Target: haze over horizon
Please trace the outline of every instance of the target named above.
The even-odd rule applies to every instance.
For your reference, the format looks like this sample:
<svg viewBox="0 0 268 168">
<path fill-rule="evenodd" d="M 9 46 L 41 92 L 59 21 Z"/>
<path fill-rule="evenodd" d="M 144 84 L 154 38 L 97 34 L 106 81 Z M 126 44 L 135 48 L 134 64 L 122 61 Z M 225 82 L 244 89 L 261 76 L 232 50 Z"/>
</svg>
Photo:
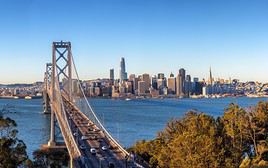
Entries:
<svg viewBox="0 0 268 168">
<path fill-rule="evenodd" d="M 212 67 L 213 76 L 227 79 L 234 78 L 244 81 L 253 81 L 268 82 L 268 75 L 266 75 L 268 58 L 268 1 L 264 0 L 255 1 L 251 0 L 228 0 L 222 1 L 206 0 L 202 1 L 194 0 L 169 1 L 159 0 L 130 0 L 98 1 L 94 0 L 64 1 L 11 0 L 1 2 L 0 9 L 0 33 L 1 39 L 0 44 L 1 54 L 0 83 L 31 83 L 37 81 L 42 81 L 46 63 L 51 61 L 51 45 L 53 41 L 70 41 L 77 69 L 81 79 L 92 79 L 109 77 L 109 68 L 114 68 L 118 78 L 120 58 L 124 57 L 126 61 L 126 69 L 128 73 L 140 74 L 144 73 L 155 74 L 162 72 L 167 76 L 171 71 L 176 75 L 180 67 L 186 69 L 186 73 L 192 76 L 207 79 L 209 75 L 209 67 Z"/>
</svg>

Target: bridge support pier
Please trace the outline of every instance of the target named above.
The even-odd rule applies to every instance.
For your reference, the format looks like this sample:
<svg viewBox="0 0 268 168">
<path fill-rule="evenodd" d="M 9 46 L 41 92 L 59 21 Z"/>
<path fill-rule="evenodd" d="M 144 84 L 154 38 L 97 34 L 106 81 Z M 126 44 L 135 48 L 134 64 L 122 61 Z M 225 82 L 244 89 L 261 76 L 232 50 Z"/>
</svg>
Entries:
<svg viewBox="0 0 268 168">
<path fill-rule="evenodd" d="M 50 100 L 48 95 L 46 91 L 44 91 L 43 94 L 43 104 L 44 114 L 50 114 L 51 112 L 50 104 Z"/>
<path fill-rule="evenodd" d="M 50 139 L 48 143 L 48 145 L 49 147 L 56 146 L 55 133 L 55 111 L 54 113 L 53 109 L 51 109 L 51 124 L 50 128 L 51 126 L 50 131 Z"/>
<path fill-rule="evenodd" d="M 50 104 L 50 99 L 48 93 L 51 82 L 52 65 L 51 63 L 47 63 L 46 66 L 46 71 L 44 75 L 44 79 L 43 94 L 43 99 L 44 103 L 43 101 L 44 107 L 44 113 L 47 114 L 51 113 Z"/>
</svg>

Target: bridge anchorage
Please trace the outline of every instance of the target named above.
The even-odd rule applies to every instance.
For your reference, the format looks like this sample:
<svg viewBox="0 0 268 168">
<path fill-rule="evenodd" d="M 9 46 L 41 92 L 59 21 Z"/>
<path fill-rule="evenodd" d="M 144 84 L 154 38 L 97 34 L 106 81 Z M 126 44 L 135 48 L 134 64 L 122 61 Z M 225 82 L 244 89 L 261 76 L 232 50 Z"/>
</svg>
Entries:
<svg viewBox="0 0 268 168">
<path fill-rule="evenodd" d="M 142 161 L 137 161 L 134 156 L 125 150 L 122 145 L 118 143 L 106 129 L 100 121 L 97 115 L 93 110 L 85 94 L 74 63 L 71 48 L 71 42 L 53 42 L 52 47 L 52 63 L 46 64 L 46 70 L 44 80 L 44 88 L 43 92 L 44 102 L 44 113 L 50 113 L 51 117 L 51 129 L 50 138 L 47 146 L 50 148 L 57 148 L 58 143 L 56 140 L 55 128 L 58 124 L 59 128 L 70 157 L 70 167 L 85 168 L 97 168 L 114 167 L 118 168 L 141 167 L 149 167 Z"/>
</svg>

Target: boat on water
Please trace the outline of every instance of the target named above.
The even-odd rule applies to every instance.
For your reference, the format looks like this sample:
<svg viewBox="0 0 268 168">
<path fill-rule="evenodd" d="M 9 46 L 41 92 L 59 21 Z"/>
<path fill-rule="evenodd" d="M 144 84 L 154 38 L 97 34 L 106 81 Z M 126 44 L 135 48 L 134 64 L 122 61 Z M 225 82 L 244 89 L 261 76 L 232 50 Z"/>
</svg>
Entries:
<svg viewBox="0 0 268 168">
<path fill-rule="evenodd" d="M 15 99 L 19 99 L 19 97 L 17 96 L 12 97 Z"/>
<path fill-rule="evenodd" d="M 124 99 L 127 101 L 128 101 L 132 100 L 129 98 Z"/>
<path fill-rule="evenodd" d="M 30 96 L 25 96 L 25 99 L 30 100 L 28 99 L 32 99 L 32 97 Z"/>
</svg>

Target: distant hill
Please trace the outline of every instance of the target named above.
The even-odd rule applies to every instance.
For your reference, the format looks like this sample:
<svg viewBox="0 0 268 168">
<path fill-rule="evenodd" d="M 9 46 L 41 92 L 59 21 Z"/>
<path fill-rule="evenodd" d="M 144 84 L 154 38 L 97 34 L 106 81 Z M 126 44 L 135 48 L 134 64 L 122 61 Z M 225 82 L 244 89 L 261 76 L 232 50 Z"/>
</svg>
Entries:
<svg viewBox="0 0 268 168">
<path fill-rule="evenodd" d="M 35 84 L 0 84 L 0 88 L 10 88 L 23 87 L 30 87 L 34 85 Z"/>
</svg>

